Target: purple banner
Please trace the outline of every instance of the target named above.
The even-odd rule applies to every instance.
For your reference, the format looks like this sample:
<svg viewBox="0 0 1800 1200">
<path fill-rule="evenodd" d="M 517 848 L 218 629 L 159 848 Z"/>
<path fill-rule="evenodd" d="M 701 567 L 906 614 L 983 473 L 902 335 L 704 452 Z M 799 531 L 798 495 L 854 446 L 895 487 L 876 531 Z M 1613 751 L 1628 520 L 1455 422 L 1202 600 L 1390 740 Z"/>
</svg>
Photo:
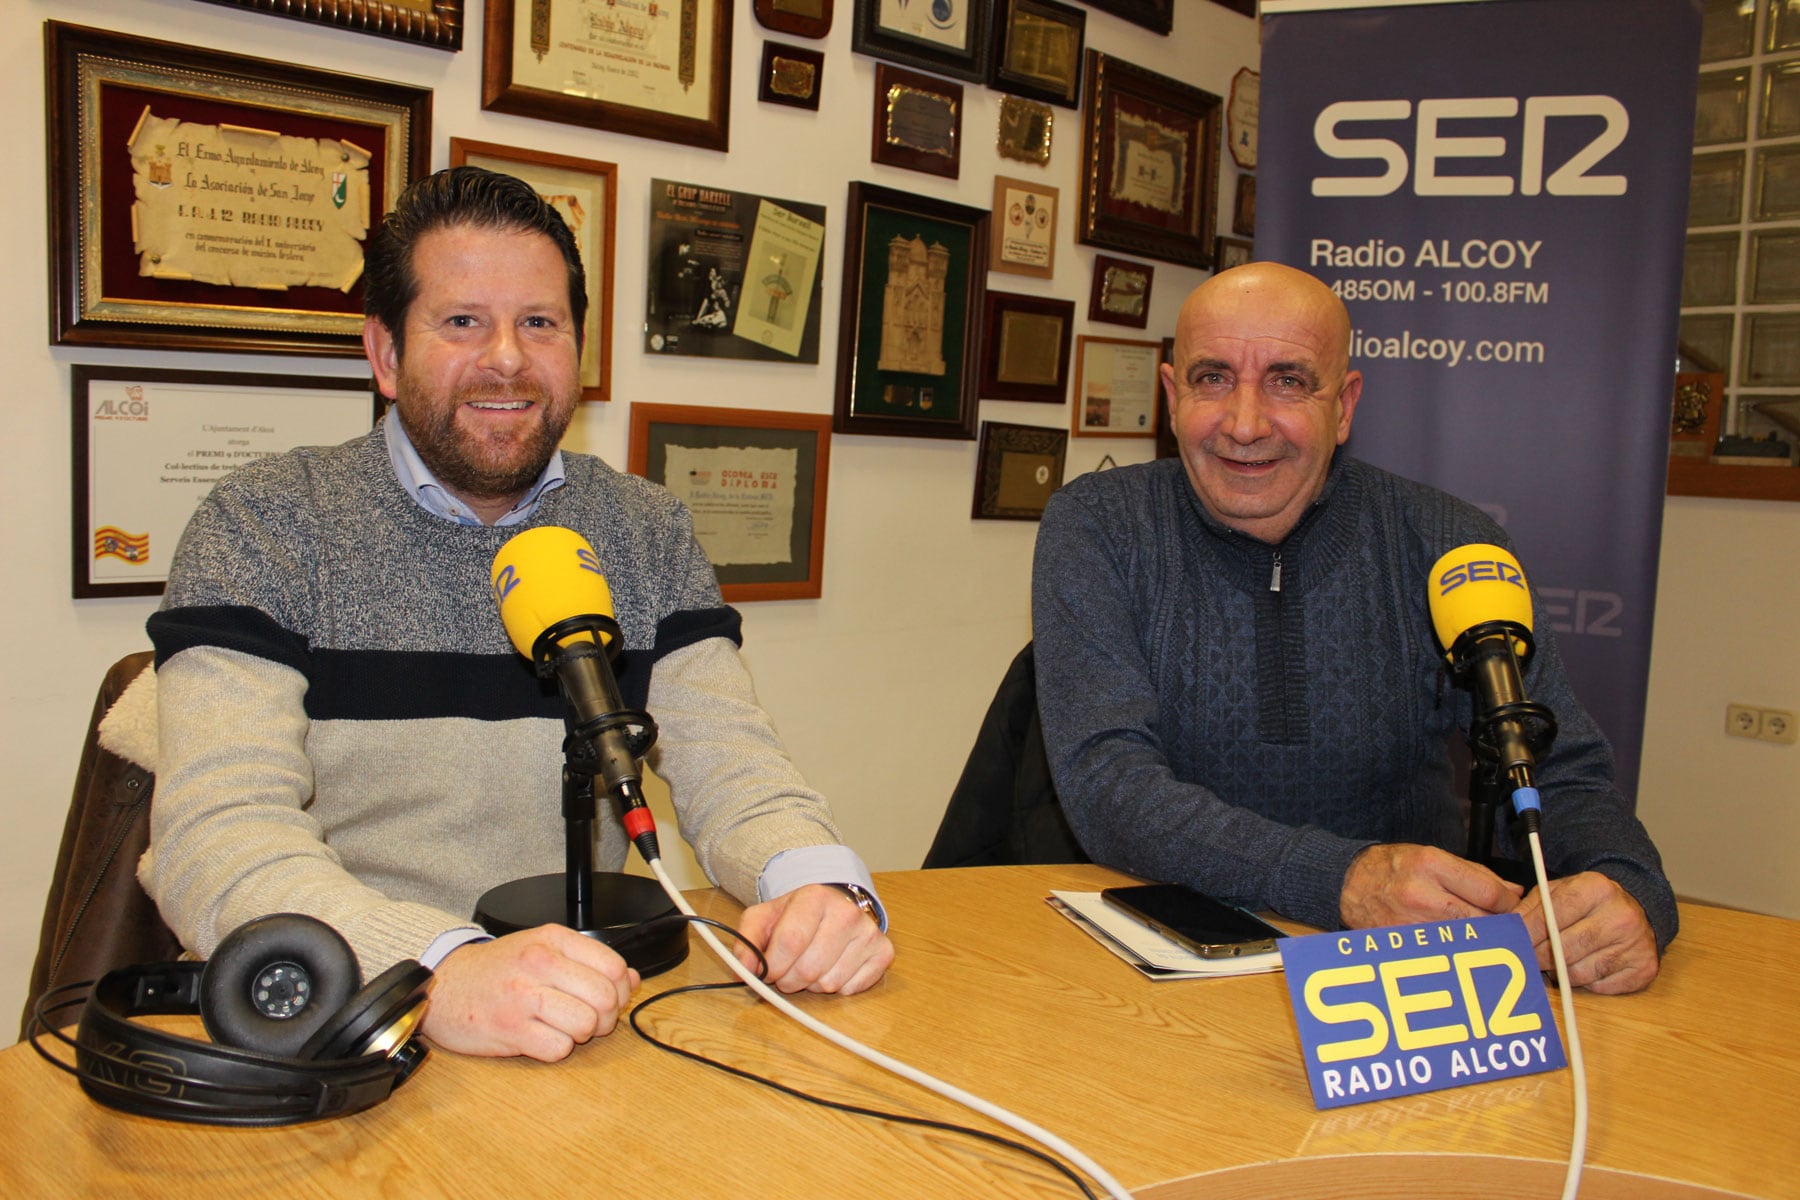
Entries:
<svg viewBox="0 0 1800 1200">
<path fill-rule="evenodd" d="M 1269 0 L 1264 7 L 1256 256 L 1305 268 L 1331 284 L 1351 309 L 1352 363 L 1367 377 L 1349 448 L 1355 455 L 1478 504 L 1506 526 L 1533 586 L 1547 604 L 1576 691 L 1614 744 L 1621 790 L 1636 796 L 1666 469 L 1702 0 L 1496 0 L 1308 11 L 1290 0 Z"/>
</svg>

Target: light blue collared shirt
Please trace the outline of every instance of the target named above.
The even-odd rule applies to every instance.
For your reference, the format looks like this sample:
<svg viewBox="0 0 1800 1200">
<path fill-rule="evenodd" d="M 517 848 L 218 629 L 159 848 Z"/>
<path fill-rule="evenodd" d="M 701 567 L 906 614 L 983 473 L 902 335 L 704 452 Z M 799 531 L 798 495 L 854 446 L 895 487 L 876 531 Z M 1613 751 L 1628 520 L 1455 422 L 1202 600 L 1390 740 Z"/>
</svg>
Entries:
<svg viewBox="0 0 1800 1200">
<path fill-rule="evenodd" d="M 419 455 L 397 416 L 391 410 L 383 419 L 385 444 L 398 481 L 419 506 L 439 517 L 464 526 L 480 526 L 486 524 L 438 481 Z M 535 482 L 515 506 L 493 523 L 494 527 L 510 527 L 529 519 L 544 494 L 566 483 L 563 458 L 557 448 Z"/>
</svg>

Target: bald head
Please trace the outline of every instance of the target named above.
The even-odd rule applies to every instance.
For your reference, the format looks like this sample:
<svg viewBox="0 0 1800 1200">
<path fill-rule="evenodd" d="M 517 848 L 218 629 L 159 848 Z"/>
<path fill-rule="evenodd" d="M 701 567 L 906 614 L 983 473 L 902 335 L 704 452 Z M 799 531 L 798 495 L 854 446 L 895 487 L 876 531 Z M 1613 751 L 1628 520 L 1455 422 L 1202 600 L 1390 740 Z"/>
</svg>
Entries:
<svg viewBox="0 0 1800 1200">
<path fill-rule="evenodd" d="M 1348 370 L 1349 316 L 1338 296 L 1312 275 L 1277 263 L 1257 262 L 1218 273 L 1189 294 L 1179 315 L 1172 361 L 1162 368 L 1173 433 L 1191 484 L 1207 511 L 1225 525 L 1272 544 L 1285 539 L 1323 489 L 1335 450 L 1348 436 L 1361 385 L 1360 373 Z"/>
<path fill-rule="evenodd" d="M 1351 319 L 1342 301 L 1322 281 L 1303 271 L 1275 262 L 1254 262 L 1217 273 L 1193 290 L 1184 303 L 1177 321 L 1176 351 L 1179 362 L 1184 336 L 1204 329 L 1226 327 L 1241 329 L 1257 328 L 1272 336 L 1301 335 L 1301 340 L 1317 345 L 1321 366 L 1340 376 L 1347 370 Z"/>
</svg>

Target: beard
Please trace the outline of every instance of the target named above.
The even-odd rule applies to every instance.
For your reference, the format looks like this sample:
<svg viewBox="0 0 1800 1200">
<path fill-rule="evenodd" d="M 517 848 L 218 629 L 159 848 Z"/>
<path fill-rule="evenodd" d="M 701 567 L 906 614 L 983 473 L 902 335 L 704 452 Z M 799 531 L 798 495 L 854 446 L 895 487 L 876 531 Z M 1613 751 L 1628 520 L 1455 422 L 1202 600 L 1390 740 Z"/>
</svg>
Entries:
<svg viewBox="0 0 1800 1200">
<path fill-rule="evenodd" d="M 573 398 L 561 402 L 542 386 L 531 382 L 508 385 L 467 385 L 456 388 L 445 401 L 408 405 L 407 388 L 393 407 L 420 457 L 439 482 L 456 495 L 487 501 L 515 498 L 525 492 L 543 472 L 573 417 Z M 513 438 L 484 437 L 459 428 L 456 420 L 464 405 L 471 402 L 530 400 L 537 420 Z M 425 411 L 409 412 L 414 406 Z"/>
</svg>

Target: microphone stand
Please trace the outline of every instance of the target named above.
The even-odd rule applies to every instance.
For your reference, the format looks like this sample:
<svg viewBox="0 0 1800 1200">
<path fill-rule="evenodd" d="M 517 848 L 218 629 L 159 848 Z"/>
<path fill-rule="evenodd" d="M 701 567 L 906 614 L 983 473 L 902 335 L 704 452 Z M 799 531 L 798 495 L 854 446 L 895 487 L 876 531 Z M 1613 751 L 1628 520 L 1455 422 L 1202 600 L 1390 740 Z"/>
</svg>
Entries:
<svg viewBox="0 0 1800 1200">
<path fill-rule="evenodd" d="M 473 919 L 495 937 L 546 924 L 560 924 L 613 947 L 644 979 L 675 966 L 688 956 L 687 924 L 654 878 L 593 870 L 593 833 L 598 811 L 595 777 L 600 776 L 625 809 L 644 804 L 635 776 L 636 764 L 656 738 L 656 725 L 646 712 L 625 708 L 612 687 L 610 666 L 605 666 L 607 695 L 599 699 L 599 706 L 610 710 L 578 724 L 571 714 L 563 743 L 562 810 L 565 826 L 565 872 L 531 876 L 492 888 L 479 899 Z M 539 678 L 557 678 L 567 700 L 569 696 L 556 669 L 562 655 L 603 655 L 615 660 L 622 639 L 617 624 L 606 617 L 584 616 L 558 622 L 536 640 L 533 656 Z M 633 778 L 618 778 L 622 763 L 601 752 L 600 733 L 623 728 Z M 581 630 L 595 634 L 594 644 L 563 648 L 559 640 Z"/>
</svg>

